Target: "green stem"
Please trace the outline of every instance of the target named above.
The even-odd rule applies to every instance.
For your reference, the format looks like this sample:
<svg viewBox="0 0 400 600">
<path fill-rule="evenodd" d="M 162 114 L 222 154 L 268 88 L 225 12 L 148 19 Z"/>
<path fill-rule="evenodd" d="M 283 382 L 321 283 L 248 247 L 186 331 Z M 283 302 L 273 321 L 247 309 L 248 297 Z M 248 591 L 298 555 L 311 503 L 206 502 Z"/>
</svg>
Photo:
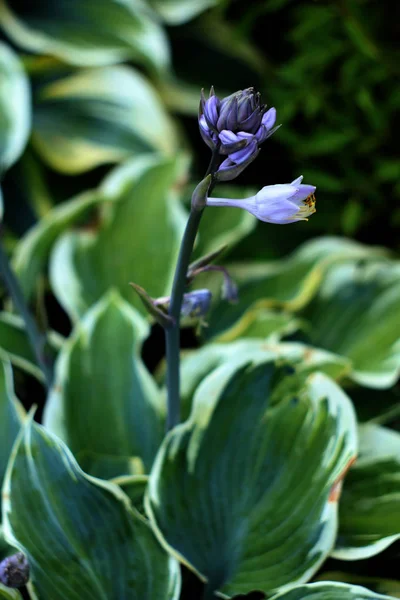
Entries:
<svg viewBox="0 0 400 600">
<path fill-rule="evenodd" d="M 192 209 L 189 216 L 181 244 L 172 288 L 169 313 L 173 320 L 173 325 L 165 329 L 166 347 L 168 401 L 167 406 L 167 432 L 180 422 L 180 315 L 187 278 L 187 273 L 194 244 L 202 216 L 204 210 Z M 219 148 L 215 148 L 206 175 L 215 173 L 219 158 Z M 210 194 L 215 183 L 213 180 L 209 189 Z"/>
<path fill-rule="evenodd" d="M 29 310 L 22 291 L 20 284 L 11 267 L 6 253 L 0 239 L 0 276 L 2 277 L 6 287 L 15 307 L 24 321 L 29 341 L 36 357 L 37 363 L 41 368 L 45 378 L 46 385 L 49 389 L 52 381 L 52 371 L 51 366 L 47 363 L 44 351 L 46 341 L 45 337 L 39 330 L 36 323 Z"/>
<path fill-rule="evenodd" d="M 167 431 L 179 423 L 180 417 L 180 375 L 179 371 L 180 337 L 180 314 L 186 282 L 188 268 L 195 240 L 199 226 L 203 211 L 191 211 L 186 227 L 182 241 L 175 274 L 171 296 L 169 314 L 174 320 L 174 324 L 165 330 L 166 334 L 167 380 L 168 396 L 168 404 Z"/>
</svg>

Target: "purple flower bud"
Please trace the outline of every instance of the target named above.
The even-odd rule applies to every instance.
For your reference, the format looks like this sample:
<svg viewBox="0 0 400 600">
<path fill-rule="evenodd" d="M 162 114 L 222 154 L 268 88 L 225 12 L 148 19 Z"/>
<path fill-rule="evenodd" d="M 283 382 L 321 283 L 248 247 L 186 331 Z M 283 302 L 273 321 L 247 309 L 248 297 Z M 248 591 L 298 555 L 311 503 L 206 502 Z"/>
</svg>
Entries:
<svg viewBox="0 0 400 600">
<path fill-rule="evenodd" d="M 226 181 L 230 181 L 234 179 L 252 162 L 253 162 L 258 155 L 259 149 L 257 148 L 256 152 L 252 153 L 245 161 L 238 164 L 232 161 L 229 157 L 222 162 L 218 170 L 215 175 L 216 179 L 221 182 Z"/>
<path fill-rule="evenodd" d="M 260 220 L 271 223 L 280 224 L 286 224 L 295 222 L 301 220 L 305 220 L 316 211 L 315 206 L 315 186 L 302 184 L 303 177 L 301 176 L 289 184 L 279 184 L 267 186 L 263 188 L 254 196 L 244 199 L 208 198 L 207 205 L 212 206 L 226 206 L 242 208 L 246 210 L 255 216 Z"/>
<path fill-rule="evenodd" d="M 29 579 L 29 565 L 27 559 L 23 553 L 18 553 L 5 558 L 0 564 L 0 582 L 7 587 L 18 588 L 26 585 Z"/>
<path fill-rule="evenodd" d="M 258 145 L 255 138 L 250 141 L 246 147 L 235 152 L 230 154 L 229 157 L 232 162 L 236 164 L 242 164 L 248 160 L 251 156 L 258 153 Z"/>
<path fill-rule="evenodd" d="M 181 311 L 181 316 L 192 317 L 202 317 L 209 311 L 211 304 L 212 295 L 209 289 L 200 289 L 184 294 L 183 299 Z"/>
<path fill-rule="evenodd" d="M 218 111 L 220 102 L 217 96 L 213 95 L 205 102 L 204 109 L 204 116 L 209 127 L 212 128 L 216 128 L 218 117 Z"/>
<path fill-rule="evenodd" d="M 203 139 L 208 146 L 212 149 L 214 149 L 216 144 L 215 142 L 217 138 L 215 133 L 211 131 L 211 130 L 208 126 L 205 118 L 203 114 L 199 119 L 199 125 L 200 133 Z"/>
<path fill-rule="evenodd" d="M 254 135 L 244 132 L 240 132 L 237 134 L 227 130 L 223 130 L 219 135 L 219 138 L 222 143 L 220 150 L 220 154 L 229 154 L 233 162 L 237 162 L 231 157 L 232 153 L 236 152 L 244 148 L 254 139 Z"/>
<path fill-rule="evenodd" d="M 200 105 L 199 118 L 200 131 L 203 139 L 212 150 L 218 148 L 219 154 L 228 155 L 229 161 L 224 160 L 218 170 L 220 180 L 230 180 L 237 176 L 238 171 L 235 167 L 249 164 L 257 156 L 260 144 L 273 134 L 278 127 L 274 127 L 276 119 L 276 108 L 271 108 L 267 111 L 265 105 L 261 103 L 261 96 L 252 87 L 234 93 L 221 100 L 214 94 L 214 90 L 212 87 L 207 101 L 202 90 Z"/>
</svg>

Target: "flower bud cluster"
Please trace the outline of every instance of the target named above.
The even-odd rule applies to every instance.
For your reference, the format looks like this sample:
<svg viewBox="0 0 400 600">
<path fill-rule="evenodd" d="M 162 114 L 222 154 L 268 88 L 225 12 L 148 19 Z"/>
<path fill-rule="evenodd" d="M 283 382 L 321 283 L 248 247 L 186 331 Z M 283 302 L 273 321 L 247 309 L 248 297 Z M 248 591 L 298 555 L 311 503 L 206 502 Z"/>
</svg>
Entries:
<svg viewBox="0 0 400 600">
<path fill-rule="evenodd" d="M 241 90 L 221 100 L 215 94 L 212 87 L 209 97 L 206 101 L 203 91 L 200 103 L 199 118 L 199 124 L 201 136 L 208 146 L 214 151 L 218 148 L 218 153 L 226 157 L 219 166 L 216 176 L 219 181 L 228 181 L 238 176 L 258 155 L 260 145 L 277 130 L 279 126 L 275 127 L 276 117 L 276 108 L 267 109 L 261 102 L 260 94 L 255 92 L 253 87 Z"/>
</svg>

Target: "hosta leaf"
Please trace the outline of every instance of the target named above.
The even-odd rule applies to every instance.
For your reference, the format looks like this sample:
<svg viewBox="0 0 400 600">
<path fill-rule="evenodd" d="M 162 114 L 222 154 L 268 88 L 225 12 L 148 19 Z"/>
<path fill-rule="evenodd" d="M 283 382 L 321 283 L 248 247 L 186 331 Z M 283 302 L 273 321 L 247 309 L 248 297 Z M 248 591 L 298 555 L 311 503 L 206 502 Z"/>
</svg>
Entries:
<svg viewBox="0 0 400 600">
<path fill-rule="evenodd" d="M 197 390 L 191 417 L 188 421 L 172 430 L 163 443 L 150 476 L 146 501 L 146 510 L 163 543 L 201 576 L 209 581 L 209 587 L 227 596 L 257 590 L 269 593 L 289 584 L 308 580 L 330 551 L 336 535 L 337 485 L 356 452 L 356 426 L 351 402 L 334 382 L 322 374 L 300 377 L 282 378 L 283 372 L 265 360 L 238 369 L 233 365 L 224 365 L 208 376 Z"/>
<path fill-rule="evenodd" d="M 311 343 L 346 357 L 352 361 L 353 367 L 352 377 L 357 382 L 368 387 L 383 388 L 392 386 L 396 381 L 400 372 L 400 323 L 399 314 L 400 292 L 400 263 L 386 261 L 373 264 L 358 263 L 336 266 L 329 271 L 315 298 L 305 311 L 303 316 L 310 321 L 310 337 Z"/>
<path fill-rule="evenodd" d="M 382 250 L 377 248 L 371 248 L 342 238 L 324 237 L 305 243 L 288 258 L 268 263 L 256 263 L 233 266 L 230 270 L 232 277 L 239 283 L 239 301 L 236 305 L 227 307 L 226 303 L 219 303 L 213 311 L 209 320 L 208 337 L 213 337 L 225 330 L 229 331 L 230 327 L 235 326 L 236 335 L 247 328 L 251 319 L 255 318 L 259 309 L 281 307 L 291 310 L 298 310 L 307 304 L 316 293 L 324 275 L 332 264 L 341 261 L 374 258 L 382 254 Z"/>
<path fill-rule="evenodd" d="M 217 5 L 222 0 L 150 0 L 151 4 L 154 8 L 169 25 L 177 25 L 182 24 L 194 18 L 199 14 L 207 9 Z"/>
<path fill-rule="evenodd" d="M 169 48 L 163 29 L 149 15 L 139 0 L 102 0 L 101 11 L 96 0 L 59 0 L 53 3 L 36 3 L 31 6 L 25 3 L 18 4 L 5 0 L 0 0 L 0 23 L 12 40 L 25 49 L 35 53 L 53 55 L 68 63 L 76 65 L 105 65 L 132 59 L 159 69 L 164 69 L 169 63 Z"/>
<path fill-rule="evenodd" d="M 360 586 L 343 584 L 334 582 L 328 582 L 324 583 L 313 583 L 313 584 L 297 586 L 287 591 L 274 596 L 271 600 L 350 600 L 390 600 L 391 596 L 378 594 Z"/>
<path fill-rule="evenodd" d="M 116 485 L 87 476 L 79 467 L 67 447 L 57 438 L 43 428 L 29 421 L 25 427 L 13 452 L 6 478 L 3 494 L 5 529 L 8 540 L 27 555 L 31 569 L 32 582 L 40 600 L 135 600 L 175 600 L 179 599 L 180 577 L 177 563 L 162 550 L 145 520 L 131 507 L 127 498 Z"/>
<path fill-rule="evenodd" d="M 278 360 L 283 364 L 291 365 L 289 370 L 295 370 L 299 372 L 306 372 L 321 371 L 335 379 L 339 379 L 348 373 L 350 369 L 350 363 L 341 357 L 332 354 L 300 343 L 276 343 L 272 340 L 242 339 L 226 344 L 207 344 L 201 349 L 190 352 L 181 361 L 181 403 L 182 415 L 185 420 L 189 416 L 195 391 L 204 378 L 217 367 L 223 364 L 230 364 L 243 365 L 250 360 L 258 359 L 265 360 Z"/>
<path fill-rule="evenodd" d="M 97 206 L 105 200 L 99 191 L 89 191 L 81 194 L 77 197 L 65 202 L 48 212 L 19 242 L 16 248 L 14 258 L 14 265 L 20 281 L 24 294 L 28 298 L 32 297 L 39 274 L 43 271 L 51 249 L 58 236 L 70 226 L 74 225 L 89 214 Z"/>
<path fill-rule="evenodd" d="M 20 429 L 20 420 L 23 415 L 23 409 L 16 397 L 14 393 L 13 378 L 12 368 L 9 362 L 2 352 L 0 354 L 0 486 L 2 485 L 7 465 L 15 439 Z M 4 540 L 3 535 L 2 527 L 0 524 L 0 561 L 8 554 L 10 549 Z"/>
<path fill-rule="evenodd" d="M 96 475 L 107 478 L 135 471 L 135 463 L 128 469 L 128 464 L 132 457 L 140 457 L 146 469 L 150 468 L 164 434 L 164 412 L 159 391 L 140 357 L 141 343 L 148 334 L 148 325 L 137 312 L 116 293 L 110 293 L 90 310 L 77 326 L 70 339 L 61 350 L 56 367 L 55 384 L 46 405 L 44 421 L 45 425 L 63 439 L 78 459 L 83 469 L 94 474 L 93 463 L 97 458 Z M 98 463 L 102 456 L 108 470 L 102 473 Z"/>
<path fill-rule="evenodd" d="M 148 476 L 142 475 L 131 475 L 129 476 L 124 476 L 118 477 L 112 480 L 112 481 L 121 488 L 128 497 L 131 503 L 142 515 L 146 517 L 144 506 L 144 497 L 148 481 Z"/>
<path fill-rule="evenodd" d="M 21 600 L 21 596 L 19 591 L 15 589 L 8 588 L 0 584 L 0 599 L 3 600 Z"/>
<path fill-rule="evenodd" d="M 104 219 L 97 229 L 68 232 L 60 237 L 52 252 L 50 268 L 50 276 L 53 289 L 60 302 L 72 318 L 78 318 L 110 288 L 115 287 L 144 314 L 144 306 L 128 284 L 132 281 L 140 285 L 153 297 L 163 296 L 169 293 L 170 284 L 184 226 L 184 218 L 176 197 L 171 189 L 176 178 L 177 161 L 149 159 L 122 165 L 109 176 L 103 187 L 103 194 L 113 200 L 112 213 L 108 219 Z M 145 165 L 145 169 L 139 169 L 139 165 Z"/>
<path fill-rule="evenodd" d="M 20 419 L 24 412 L 22 407 L 16 398 L 14 392 L 12 368 L 7 360 L 1 352 L 0 357 L 0 426 L 1 430 L 0 441 L 0 484 L 2 484 L 10 453 L 15 439 L 20 429 Z"/>
<path fill-rule="evenodd" d="M 13 365 L 43 381 L 44 377 L 43 372 L 37 364 L 35 355 L 30 344 L 23 319 L 16 315 L 5 312 L 0 312 L 0 348 L 7 356 Z M 47 337 L 46 352 L 46 356 L 49 361 L 53 362 L 62 343 L 63 337 L 52 331 Z"/>
<path fill-rule="evenodd" d="M 367 575 L 361 575 L 340 571 L 330 571 L 326 572 L 322 572 L 317 579 L 319 581 L 332 581 L 359 585 L 368 586 L 368 589 L 380 594 L 387 594 L 395 598 L 400 598 L 400 581 L 378 577 L 371 577 Z"/>
<path fill-rule="evenodd" d="M 239 325 L 237 330 L 234 326 L 216 338 L 215 342 L 229 342 L 237 339 L 238 337 L 242 338 L 257 338 L 277 340 L 283 336 L 291 334 L 302 327 L 302 322 L 290 313 L 283 311 L 278 312 L 266 309 L 258 309 L 254 316 L 251 311 L 246 312 L 247 324 L 244 319 Z"/>
<path fill-rule="evenodd" d="M 29 82 L 18 57 L 8 46 L 0 42 L 0 158 L 0 174 L 17 160 L 23 151 L 30 133 L 31 121 L 31 104 Z"/>
<path fill-rule="evenodd" d="M 87 69 L 52 82 L 42 87 L 36 95 L 33 128 L 33 143 L 48 164 L 59 171 L 72 174 L 83 172 L 104 163 L 118 162 L 132 156 L 154 152 L 171 155 L 176 151 L 176 133 L 174 127 L 154 89 L 145 77 L 131 67 L 123 66 L 111 66 L 101 68 Z"/>
<path fill-rule="evenodd" d="M 343 560 L 357 560 L 374 556 L 386 548 L 400 537 L 400 434 L 387 428 L 375 425 L 364 425 L 359 428 L 360 448 L 359 458 L 356 463 L 350 470 L 344 485 L 339 514 L 339 534 L 333 556 Z"/>
</svg>

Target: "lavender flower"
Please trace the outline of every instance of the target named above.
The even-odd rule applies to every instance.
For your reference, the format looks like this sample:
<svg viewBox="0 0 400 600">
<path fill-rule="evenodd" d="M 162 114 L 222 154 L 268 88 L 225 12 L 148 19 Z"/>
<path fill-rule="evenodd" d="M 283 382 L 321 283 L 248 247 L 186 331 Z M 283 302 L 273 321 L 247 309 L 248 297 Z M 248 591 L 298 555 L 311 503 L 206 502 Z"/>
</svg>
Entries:
<svg viewBox="0 0 400 600">
<path fill-rule="evenodd" d="M 227 157 L 218 168 L 217 179 L 224 181 L 233 179 L 251 162 L 255 159 L 258 154 L 260 145 L 279 128 L 274 126 L 276 119 L 276 112 L 275 108 L 266 109 L 266 106 L 262 104 L 260 94 L 255 92 L 253 88 L 241 90 L 221 100 L 215 94 L 212 87 L 207 101 L 202 91 L 199 114 L 199 124 L 201 136 L 208 146 L 214 150 L 218 148 L 219 153 Z"/>
<path fill-rule="evenodd" d="M 303 177 L 301 176 L 289 184 L 278 184 L 263 187 L 256 195 L 243 199 L 207 198 L 207 206 L 226 206 L 242 208 L 246 210 L 255 216 L 260 220 L 271 223 L 278 224 L 286 224 L 295 222 L 301 220 L 305 220 L 316 211 L 315 206 L 315 186 L 302 184 Z"/>
<path fill-rule="evenodd" d="M 26 585 L 29 579 L 29 565 L 27 559 L 23 553 L 17 553 L 7 557 L 0 563 L 0 582 L 7 587 L 18 588 Z"/>
<path fill-rule="evenodd" d="M 199 289 L 191 292 L 186 293 L 183 297 L 183 301 L 181 311 L 182 316 L 198 317 L 202 317 L 209 311 L 211 303 L 212 297 L 210 290 L 206 289 Z"/>
</svg>

